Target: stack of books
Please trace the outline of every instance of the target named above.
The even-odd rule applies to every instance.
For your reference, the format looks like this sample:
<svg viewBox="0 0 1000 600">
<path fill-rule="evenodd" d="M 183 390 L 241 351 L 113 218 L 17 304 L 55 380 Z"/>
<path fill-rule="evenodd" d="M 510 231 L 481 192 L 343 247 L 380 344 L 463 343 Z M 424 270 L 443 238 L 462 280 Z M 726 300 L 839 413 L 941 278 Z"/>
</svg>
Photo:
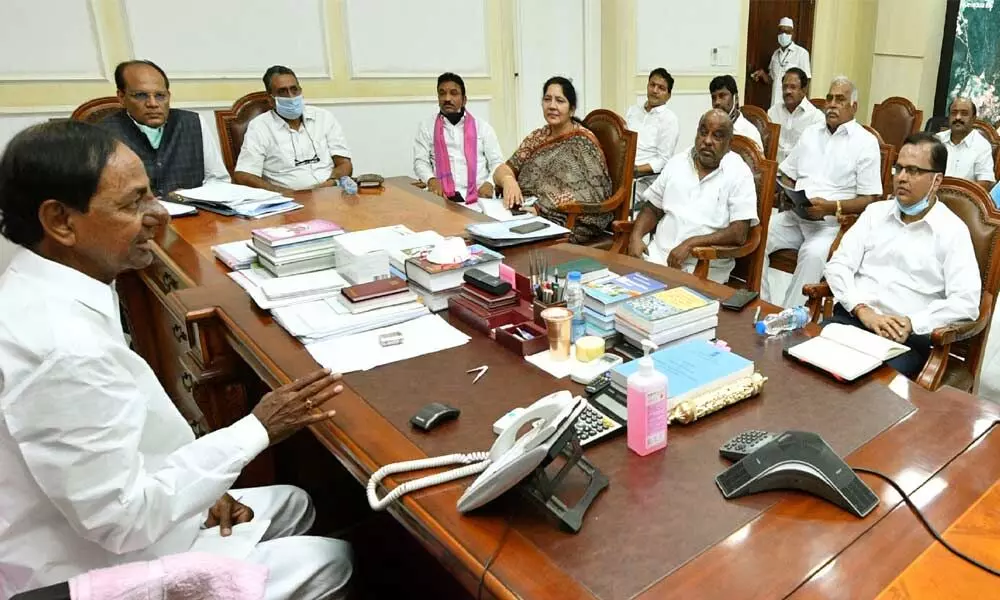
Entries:
<svg viewBox="0 0 1000 600">
<path fill-rule="evenodd" d="M 479 245 L 469 246 L 470 257 L 462 263 L 446 264 L 439 264 L 428 261 L 424 254 L 406 260 L 403 266 L 409 284 L 429 309 L 435 312 L 448 308 L 449 299 L 459 294 L 462 289 L 464 273 L 469 269 L 477 268 L 493 276 L 499 276 L 500 266 L 504 256 Z"/>
<path fill-rule="evenodd" d="M 405 272 L 405 264 L 407 260 L 424 256 L 433 250 L 435 246 L 444 241 L 445 237 L 434 231 L 424 231 L 402 236 L 393 247 L 389 249 L 389 267 L 392 274 L 405 280 L 407 279 Z"/>
<path fill-rule="evenodd" d="M 554 271 L 558 275 L 560 287 L 564 287 L 569 273 L 575 271 L 581 273 L 581 283 L 586 284 L 595 281 L 604 279 L 610 277 L 611 273 L 606 266 L 596 260 L 589 258 L 581 258 L 574 260 L 562 263 L 554 267 Z"/>
<path fill-rule="evenodd" d="M 604 278 L 589 282 L 583 286 L 584 294 L 584 318 L 587 335 L 605 338 L 606 347 L 613 344 L 618 333 L 615 324 L 615 315 L 620 306 L 629 300 L 665 289 L 666 285 L 641 273 L 636 272 L 623 276 L 610 275 Z"/>
<path fill-rule="evenodd" d="M 651 354 L 656 370 L 667 376 L 669 389 L 668 404 L 670 410 L 683 401 L 703 395 L 752 375 L 754 371 L 754 363 L 728 350 L 721 349 L 709 342 L 701 340 L 688 342 L 662 349 Z M 610 373 L 610 386 L 624 395 L 627 391 L 627 378 L 638 370 L 638 360 L 633 360 L 613 368 Z"/>
<path fill-rule="evenodd" d="M 502 295 L 494 295 L 465 283 L 460 288 L 460 293 L 449 300 L 448 305 L 449 311 L 465 321 L 475 325 L 481 325 L 480 329 L 489 330 L 502 323 L 493 323 L 498 318 L 509 313 L 520 305 L 519 294 L 513 289 Z"/>
<path fill-rule="evenodd" d="M 335 264 L 335 237 L 343 233 L 343 228 L 327 220 L 315 219 L 308 221 L 254 230 L 252 232 L 252 247 L 261 265 L 276 276 L 295 275 L 333 268 Z"/>
<path fill-rule="evenodd" d="M 614 328 L 622 334 L 626 341 L 641 348 L 642 339 L 649 339 L 659 347 L 675 345 L 694 340 L 710 340 L 715 338 L 720 303 L 686 287 L 677 287 L 624 302 L 614 316 Z"/>
<path fill-rule="evenodd" d="M 212 246 L 212 251 L 216 258 L 225 264 L 232 270 L 238 270 L 250 268 L 257 260 L 257 253 L 254 251 L 251 240 L 244 240 L 242 241 L 225 243 Z"/>
<path fill-rule="evenodd" d="M 342 288 L 341 293 L 345 301 L 342 303 L 351 314 L 357 314 L 391 306 L 416 302 L 417 296 L 408 287 L 405 281 L 397 277 L 388 278 Z"/>
</svg>

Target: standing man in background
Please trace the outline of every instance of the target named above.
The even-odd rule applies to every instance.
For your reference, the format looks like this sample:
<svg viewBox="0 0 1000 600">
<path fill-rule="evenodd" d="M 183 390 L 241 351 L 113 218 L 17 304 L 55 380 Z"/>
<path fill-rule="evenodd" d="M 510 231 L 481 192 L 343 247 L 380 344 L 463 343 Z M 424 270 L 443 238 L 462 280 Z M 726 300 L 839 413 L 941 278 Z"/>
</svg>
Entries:
<svg viewBox="0 0 1000 600">
<path fill-rule="evenodd" d="M 634 173 L 636 177 L 658 174 L 674 155 L 679 135 L 678 119 L 675 113 L 665 106 L 671 96 L 674 80 L 666 69 L 659 67 L 650 72 L 647 84 L 647 97 L 645 102 L 631 105 L 626 113 L 627 128 L 638 133 Z M 640 196 L 641 190 L 636 191 Z"/>
<path fill-rule="evenodd" d="M 467 97 L 464 81 L 458 74 L 447 72 L 438 77 L 437 86 L 439 113 L 419 125 L 413 148 L 413 163 L 414 173 L 420 181 L 426 183 L 428 190 L 442 197 L 473 203 L 480 197 L 494 197 L 494 188 L 490 180 L 495 169 L 505 161 L 494 129 L 486 121 L 476 118 L 466 110 Z"/>
<path fill-rule="evenodd" d="M 780 131 L 777 160 L 780 164 L 790 154 L 804 130 L 813 125 L 817 125 L 825 121 L 825 114 L 814 106 L 807 98 L 808 92 L 809 78 L 805 72 L 797 67 L 792 67 L 785 73 L 782 83 L 783 94 L 781 103 L 773 104 L 768 111 L 769 119 L 780 126 Z"/>
<path fill-rule="evenodd" d="M 784 76 L 788 69 L 796 67 L 804 71 L 807 77 L 811 77 L 810 58 L 809 51 L 793 42 L 794 24 L 792 19 L 784 16 L 779 22 L 778 48 L 772 54 L 767 73 L 763 69 L 759 69 L 751 75 L 752 80 L 772 85 L 772 94 L 771 107 L 778 105 L 782 102 L 782 83 Z"/>
</svg>

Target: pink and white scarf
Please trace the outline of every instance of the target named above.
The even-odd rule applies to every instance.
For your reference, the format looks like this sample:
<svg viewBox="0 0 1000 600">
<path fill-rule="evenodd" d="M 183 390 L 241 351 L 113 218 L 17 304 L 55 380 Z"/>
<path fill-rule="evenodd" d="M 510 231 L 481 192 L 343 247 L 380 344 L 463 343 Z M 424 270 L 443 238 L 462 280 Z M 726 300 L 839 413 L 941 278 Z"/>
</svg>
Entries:
<svg viewBox="0 0 1000 600">
<path fill-rule="evenodd" d="M 464 126 L 464 151 L 467 168 L 467 192 L 464 196 L 466 205 L 478 202 L 478 191 L 477 180 L 478 166 L 477 129 L 476 122 L 470 112 L 466 111 Z M 451 171 L 450 158 L 444 136 L 444 116 L 439 114 L 434 127 L 434 142 L 435 176 L 441 184 L 446 197 L 452 197 L 455 193 L 455 184 L 453 175 Z"/>
</svg>

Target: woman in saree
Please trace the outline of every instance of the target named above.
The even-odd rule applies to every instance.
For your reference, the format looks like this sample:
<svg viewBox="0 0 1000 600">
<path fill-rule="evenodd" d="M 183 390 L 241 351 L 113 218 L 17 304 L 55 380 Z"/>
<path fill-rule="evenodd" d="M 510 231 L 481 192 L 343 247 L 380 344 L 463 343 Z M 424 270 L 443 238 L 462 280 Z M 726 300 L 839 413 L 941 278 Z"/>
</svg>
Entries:
<svg viewBox="0 0 1000 600">
<path fill-rule="evenodd" d="M 577 99 L 575 88 L 567 78 L 557 76 L 549 79 L 543 86 L 542 107 L 546 125 L 530 133 L 508 161 L 495 170 L 494 179 L 497 186 L 502 187 L 505 207 L 520 206 L 525 197 L 535 196 L 537 200 L 531 212 L 557 223 L 565 224 L 568 216 L 559 208 L 572 203 L 596 208 L 612 194 L 612 186 L 605 158 L 595 135 L 574 116 Z M 613 213 L 600 213 L 595 211 L 578 214 L 571 236 L 571 242 L 584 243 L 602 235 L 612 220 Z"/>
</svg>

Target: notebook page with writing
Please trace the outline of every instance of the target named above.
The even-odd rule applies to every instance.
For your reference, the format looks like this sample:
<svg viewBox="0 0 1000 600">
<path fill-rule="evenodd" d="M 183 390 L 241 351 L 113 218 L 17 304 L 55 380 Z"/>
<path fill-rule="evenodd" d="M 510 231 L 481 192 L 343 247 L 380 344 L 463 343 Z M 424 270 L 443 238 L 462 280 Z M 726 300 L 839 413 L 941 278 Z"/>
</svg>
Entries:
<svg viewBox="0 0 1000 600">
<path fill-rule="evenodd" d="M 879 367 L 884 362 L 879 359 L 824 337 L 815 337 L 788 349 L 787 353 L 795 358 L 826 371 L 844 380 L 851 381 Z"/>
<path fill-rule="evenodd" d="M 834 341 L 838 343 L 883 361 L 889 360 L 909 351 L 908 347 L 857 327 L 843 324 L 833 323 L 824 327 L 820 336 Z"/>
</svg>

